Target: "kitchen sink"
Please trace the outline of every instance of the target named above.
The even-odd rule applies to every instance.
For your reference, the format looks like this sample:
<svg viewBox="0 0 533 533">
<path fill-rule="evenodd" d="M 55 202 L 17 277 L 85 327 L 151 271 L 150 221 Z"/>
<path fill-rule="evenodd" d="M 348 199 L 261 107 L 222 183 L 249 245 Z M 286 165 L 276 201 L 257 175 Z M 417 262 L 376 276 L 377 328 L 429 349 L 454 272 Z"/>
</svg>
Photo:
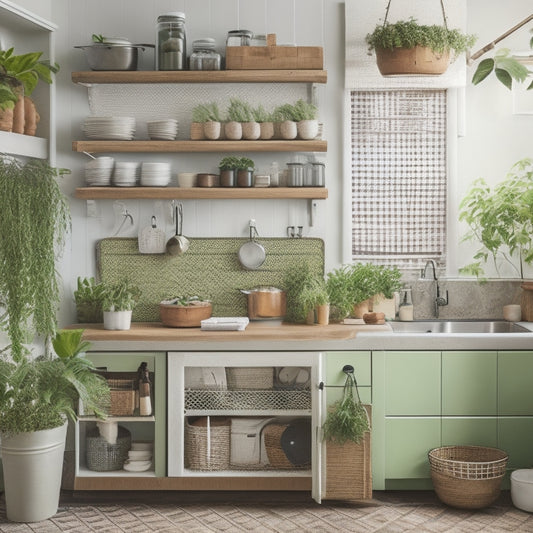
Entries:
<svg viewBox="0 0 533 533">
<path fill-rule="evenodd" d="M 533 333 L 532 331 L 515 323 L 501 320 L 420 320 L 422 321 L 403 322 L 391 321 L 390 324 L 394 332 L 399 333 L 445 333 L 449 334 L 468 333 L 500 334 L 503 333 Z"/>
</svg>

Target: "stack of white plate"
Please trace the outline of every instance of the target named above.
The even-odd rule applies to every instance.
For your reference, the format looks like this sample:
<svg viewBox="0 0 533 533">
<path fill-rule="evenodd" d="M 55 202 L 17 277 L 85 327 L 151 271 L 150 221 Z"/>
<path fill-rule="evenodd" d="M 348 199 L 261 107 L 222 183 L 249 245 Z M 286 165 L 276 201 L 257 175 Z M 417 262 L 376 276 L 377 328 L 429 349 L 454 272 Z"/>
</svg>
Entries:
<svg viewBox="0 0 533 533">
<path fill-rule="evenodd" d="M 83 127 L 83 131 L 88 138 L 106 140 L 130 140 L 134 138 L 136 124 L 134 117 L 93 116 L 89 116 L 85 120 Z"/>
<path fill-rule="evenodd" d="M 140 163 L 136 162 L 117 162 L 114 169 L 113 176 L 113 183 L 115 186 L 126 187 L 131 187 L 137 185 L 138 175 L 138 170 L 140 167 Z"/>
<path fill-rule="evenodd" d="M 100 157 L 93 159 L 85 164 L 85 176 L 86 182 L 89 187 L 108 186 L 111 184 L 111 178 L 113 170 L 114 158 L 110 157 Z"/>
<path fill-rule="evenodd" d="M 171 177 L 171 167 L 170 163 L 160 162 L 143 162 L 141 168 L 141 175 L 140 182 L 141 186 L 165 187 L 169 184 Z"/>
<path fill-rule="evenodd" d="M 166 120 L 151 121 L 147 122 L 147 129 L 150 139 L 159 140 L 175 140 L 178 132 L 178 121 L 174 119 L 164 119 Z"/>
<path fill-rule="evenodd" d="M 153 442 L 149 441 L 144 442 L 142 441 L 135 442 L 135 441 L 131 443 L 131 448 L 128 452 L 128 458 L 125 462 L 123 468 L 128 471 L 137 472 L 145 471 L 150 469 L 152 465 L 153 446 Z"/>
</svg>

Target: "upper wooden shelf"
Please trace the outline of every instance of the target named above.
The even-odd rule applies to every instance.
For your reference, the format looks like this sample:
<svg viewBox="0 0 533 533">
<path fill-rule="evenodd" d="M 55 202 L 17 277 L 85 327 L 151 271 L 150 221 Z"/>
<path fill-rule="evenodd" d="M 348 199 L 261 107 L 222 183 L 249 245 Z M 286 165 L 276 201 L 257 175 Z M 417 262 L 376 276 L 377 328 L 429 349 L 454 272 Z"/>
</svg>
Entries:
<svg viewBox="0 0 533 533">
<path fill-rule="evenodd" d="M 162 187 L 86 187 L 76 189 L 75 194 L 76 198 L 88 200 L 107 199 L 326 199 L 328 195 L 328 189 L 321 187 L 268 187 L 262 188 L 258 187 L 240 188 L 236 187 L 218 188 L 204 188 L 198 187 L 192 188 Z"/>
<path fill-rule="evenodd" d="M 93 140 L 86 141 L 73 141 L 72 146 L 73 151 L 79 152 L 100 153 L 108 153 L 112 152 L 121 153 L 155 153 L 186 152 L 190 153 L 209 152 L 327 152 L 327 140 L 291 140 L 247 141 L 243 140 L 233 141 L 192 141 L 188 140 L 176 141 L 135 140 L 127 141 Z"/>
<path fill-rule="evenodd" d="M 223 70 L 219 71 L 84 71 L 72 72 L 72 82 L 88 85 L 93 84 L 138 83 L 146 84 L 157 83 L 320 83 L 325 84 L 327 80 L 327 71 L 323 70 Z"/>
</svg>

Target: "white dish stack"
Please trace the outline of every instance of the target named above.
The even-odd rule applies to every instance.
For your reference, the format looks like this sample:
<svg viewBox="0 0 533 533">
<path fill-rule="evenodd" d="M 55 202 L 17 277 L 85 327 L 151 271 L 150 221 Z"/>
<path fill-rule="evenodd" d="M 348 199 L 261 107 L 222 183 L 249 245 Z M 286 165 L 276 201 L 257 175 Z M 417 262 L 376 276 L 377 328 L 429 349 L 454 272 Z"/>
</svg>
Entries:
<svg viewBox="0 0 533 533">
<path fill-rule="evenodd" d="M 148 135 L 150 139 L 157 140 L 175 140 L 178 132 L 178 121 L 174 119 L 166 119 L 164 120 L 151 121 L 147 122 L 147 127 Z"/>
<path fill-rule="evenodd" d="M 91 187 L 108 186 L 111 184 L 111 180 L 114 164 L 114 158 L 110 157 L 99 157 L 88 161 L 85 165 L 85 177 L 87 186 Z"/>
<path fill-rule="evenodd" d="M 136 127 L 136 122 L 134 117 L 93 116 L 86 117 L 82 130 L 89 139 L 112 140 L 133 140 Z"/>
<path fill-rule="evenodd" d="M 143 162 L 141 168 L 140 186 L 164 187 L 169 184 L 171 177 L 171 167 L 170 163 L 160 162 Z"/>
<path fill-rule="evenodd" d="M 152 467 L 153 445 L 153 441 L 133 441 L 131 444 L 131 448 L 128 452 L 128 458 L 125 462 L 123 467 L 125 471 L 138 472 L 147 471 Z"/>
<path fill-rule="evenodd" d="M 136 162 L 116 162 L 113 174 L 113 185 L 121 187 L 132 187 L 136 185 L 138 180 L 139 174 L 140 163 Z"/>
</svg>

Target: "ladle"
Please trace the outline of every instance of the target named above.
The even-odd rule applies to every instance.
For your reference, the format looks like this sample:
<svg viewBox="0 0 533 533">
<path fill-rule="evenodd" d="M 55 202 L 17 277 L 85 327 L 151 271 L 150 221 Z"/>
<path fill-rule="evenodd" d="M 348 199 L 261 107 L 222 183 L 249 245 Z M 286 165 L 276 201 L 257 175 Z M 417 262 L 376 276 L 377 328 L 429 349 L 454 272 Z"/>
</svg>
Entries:
<svg viewBox="0 0 533 533">
<path fill-rule="evenodd" d="M 182 235 L 183 215 L 182 208 L 182 204 L 180 203 L 175 206 L 176 234 L 167 241 L 166 246 L 166 250 L 168 254 L 177 256 L 182 254 L 186 252 L 190 245 L 190 241 L 186 237 Z"/>
</svg>

